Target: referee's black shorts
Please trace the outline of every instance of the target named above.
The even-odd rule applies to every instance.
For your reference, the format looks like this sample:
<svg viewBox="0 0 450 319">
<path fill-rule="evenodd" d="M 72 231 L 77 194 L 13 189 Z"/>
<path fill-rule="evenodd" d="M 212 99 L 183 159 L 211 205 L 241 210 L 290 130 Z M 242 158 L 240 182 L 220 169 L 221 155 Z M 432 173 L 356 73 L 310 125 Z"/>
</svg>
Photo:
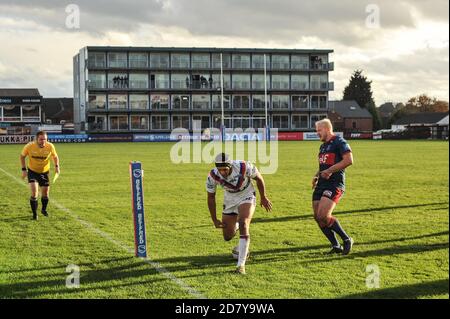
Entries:
<svg viewBox="0 0 450 319">
<path fill-rule="evenodd" d="M 28 183 L 32 183 L 37 182 L 41 187 L 44 186 L 44 187 L 49 186 L 49 173 L 48 171 L 44 173 L 38 173 L 28 169 Z"/>
</svg>

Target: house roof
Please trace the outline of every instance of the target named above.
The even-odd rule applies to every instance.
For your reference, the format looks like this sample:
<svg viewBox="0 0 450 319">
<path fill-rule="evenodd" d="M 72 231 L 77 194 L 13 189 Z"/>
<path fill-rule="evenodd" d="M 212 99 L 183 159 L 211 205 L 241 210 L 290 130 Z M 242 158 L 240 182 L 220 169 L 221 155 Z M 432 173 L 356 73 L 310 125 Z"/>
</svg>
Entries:
<svg viewBox="0 0 450 319">
<path fill-rule="evenodd" d="M 38 90 L 37 88 L 0 88 L 0 97 L 24 97 L 22 96 L 31 97 L 35 96 L 37 97 L 41 97 L 41 95 Z"/>
<path fill-rule="evenodd" d="M 401 125 L 422 124 L 436 124 L 443 119 L 449 115 L 449 113 L 447 112 L 442 112 L 438 113 L 415 113 L 406 115 L 394 122 L 393 125 Z"/>
<path fill-rule="evenodd" d="M 341 117 L 346 118 L 372 118 L 372 116 L 368 110 L 360 107 L 355 100 L 342 100 L 340 101 L 329 101 L 329 111 L 338 113 Z"/>
</svg>

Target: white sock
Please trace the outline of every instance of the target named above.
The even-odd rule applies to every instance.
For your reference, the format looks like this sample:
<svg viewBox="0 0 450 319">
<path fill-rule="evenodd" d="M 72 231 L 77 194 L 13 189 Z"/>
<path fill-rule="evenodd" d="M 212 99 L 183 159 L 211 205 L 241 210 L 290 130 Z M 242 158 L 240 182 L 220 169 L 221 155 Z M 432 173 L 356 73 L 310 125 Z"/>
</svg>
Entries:
<svg viewBox="0 0 450 319">
<path fill-rule="evenodd" d="M 246 258 L 248 253 L 250 240 L 249 236 L 241 236 L 239 242 L 239 254 L 237 266 L 244 266 L 246 261 Z"/>
</svg>

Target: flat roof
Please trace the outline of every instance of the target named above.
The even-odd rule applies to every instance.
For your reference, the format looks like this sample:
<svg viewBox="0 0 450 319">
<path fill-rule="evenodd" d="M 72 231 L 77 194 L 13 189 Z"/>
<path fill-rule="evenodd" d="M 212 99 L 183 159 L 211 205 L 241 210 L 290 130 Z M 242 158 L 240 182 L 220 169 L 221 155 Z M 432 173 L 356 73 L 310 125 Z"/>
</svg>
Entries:
<svg viewBox="0 0 450 319">
<path fill-rule="evenodd" d="M 87 46 L 88 52 L 89 50 L 98 51 L 144 51 L 165 52 L 169 51 L 174 52 L 184 52 L 188 51 L 193 52 L 218 52 L 216 53 L 227 52 L 231 53 L 235 52 L 256 53 L 322 53 L 322 54 L 335 52 L 331 49 L 288 49 L 266 48 L 228 48 L 206 47 L 153 47 L 119 46 Z"/>
</svg>

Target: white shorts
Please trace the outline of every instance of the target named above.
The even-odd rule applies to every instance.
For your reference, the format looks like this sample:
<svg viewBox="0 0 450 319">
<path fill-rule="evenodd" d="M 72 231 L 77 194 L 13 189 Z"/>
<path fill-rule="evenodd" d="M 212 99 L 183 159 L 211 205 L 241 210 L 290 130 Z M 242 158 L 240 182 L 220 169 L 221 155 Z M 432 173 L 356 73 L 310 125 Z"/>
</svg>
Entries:
<svg viewBox="0 0 450 319">
<path fill-rule="evenodd" d="M 254 206 L 256 206 L 256 197 L 254 193 L 250 193 L 247 197 L 245 197 L 236 204 L 229 206 L 225 203 L 224 204 L 224 208 L 222 214 L 227 215 L 239 214 L 238 213 L 238 207 L 243 204 L 247 203 L 251 203 Z"/>
</svg>

